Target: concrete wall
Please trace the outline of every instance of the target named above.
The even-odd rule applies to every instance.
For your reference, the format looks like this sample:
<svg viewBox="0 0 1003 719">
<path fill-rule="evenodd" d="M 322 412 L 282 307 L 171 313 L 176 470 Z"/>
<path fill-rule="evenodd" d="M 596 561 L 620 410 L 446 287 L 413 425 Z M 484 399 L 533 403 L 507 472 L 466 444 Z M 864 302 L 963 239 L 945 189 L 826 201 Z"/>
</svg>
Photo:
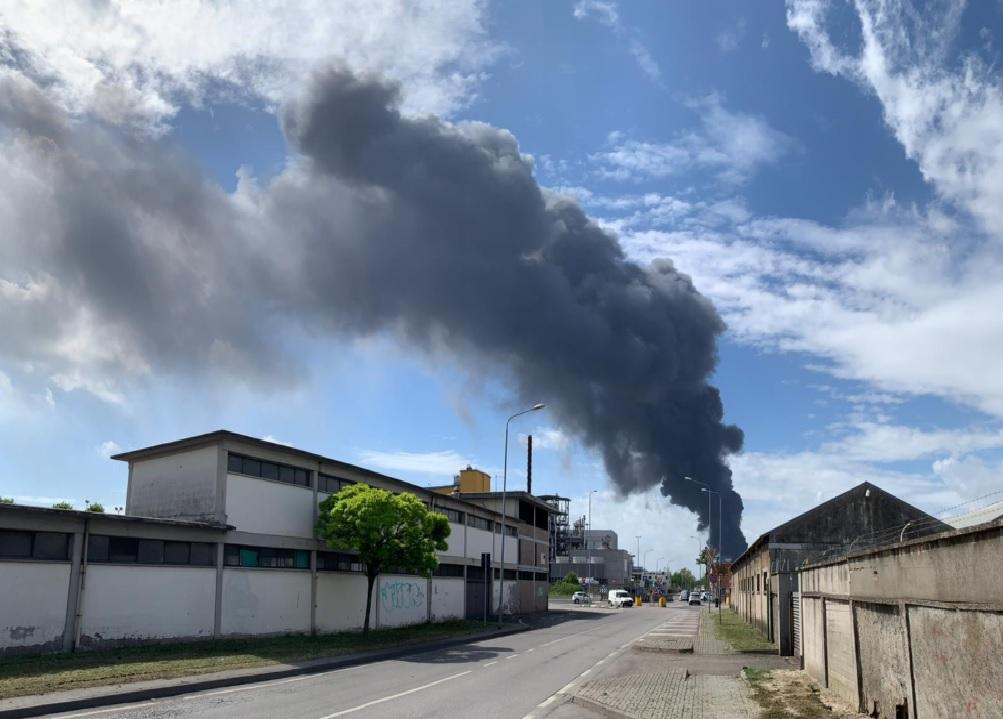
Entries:
<svg viewBox="0 0 1003 719">
<path fill-rule="evenodd" d="M 278 634 L 285 633 L 305 633 L 310 631 L 311 573 L 305 570 L 260 569 L 228 567 L 223 570 L 223 608 L 221 630 L 224 635 Z"/>
<path fill-rule="evenodd" d="M 464 557 L 465 556 L 465 525 L 449 522 L 451 532 L 447 540 L 448 547 L 446 551 L 438 554 L 442 555 L 456 557 Z M 479 553 L 476 558 L 479 559 Z"/>
<path fill-rule="evenodd" d="M 314 538 L 314 502 L 312 490 L 284 483 L 238 475 L 226 475 L 226 521 L 244 532 Z"/>
<path fill-rule="evenodd" d="M 487 552 L 492 553 L 492 562 L 496 563 L 500 560 L 493 552 L 493 536 L 491 532 L 484 530 L 471 527 L 466 527 L 466 557 L 479 560 L 482 553 Z M 512 561 L 515 561 L 514 555 Z"/>
<path fill-rule="evenodd" d="M 851 619 L 850 606 L 848 602 L 826 599 L 825 604 L 826 657 L 828 685 L 842 697 L 857 697 L 856 655 L 853 626 Z"/>
<path fill-rule="evenodd" d="M 802 645 L 804 669 L 822 685 L 826 684 L 825 630 L 824 609 L 824 599 L 802 596 L 801 600 L 802 622 Z"/>
<path fill-rule="evenodd" d="M 0 655 L 9 653 L 49 651 L 57 651 L 61 649 L 66 616 L 66 607 L 70 574 L 70 563 L 0 561 Z"/>
<path fill-rule="evenodd" d="M 379 603 L 379 628 L 396 627 L 428 621 L 428 606 L 429 580 L 423 577 L 404 575 L 383 575 L 378 578 L 376 599 Z"/>
<path fill-rule="evenodd" d="M 356 573 L 328 572 L 317 572 L 316 620 L 317 632 L 330 632 L 349 631 L 361 629 L 364 625 L 367 583 L 365 575 Z M 371 615 L 371 625 L 375 627 L 376 605 L 375 595 Z"/>
<path fill-rule="evenodd" d="M 980 717 L 1003 716 L 1003 665 L 998 659 L 1003 640 L 1003 587 L 997 567 L 1003 543 L 1003 521 L 991 525 L 935 535 L 809 567 L 801 571 L 802 603 L 805 616 L 804 648 L 805 668 L 819 683 L 827 684 L 849 703 L 877 719 L 892 717 Z M 817 606 L 825 602 L 825 632 L 818 632 Z M 818 660 L 822 651 L 829 667 Z"/>
<path fill-rule="evenodd" d="M 909 668 L 903 621 L 897 607 L 889 605 L 854 603 L 861 680 L 862 702 L 866 712 L 895 717 L 896 706 L 908 706 L 911 702 L 908 678 Z"/>
<path fill-rule="evenodd" d="M 1000 653 L 1003 646 L 1003 614 L 996 612 L 962 611 L 932 607 L 910 606 L 908 610 L 916 693 L 916 717 L 963 717 L 967 719 L 1003 716 L 1003 667 Z"/>
<path fill-rule="evenodd" d="M 432 578 L 431 589 L 431 621 L 442 621 L 452 619 L 463 619 L 465 612 L 465 582 L 463 578 L 437 578 Z"/>
<path fill-rule="evenodd" d="M 127 493 L 126 514 L 139 516 L 206 521 L 221 519 L 222 509 L 218 500 L 217 481 L 221 450 L 216 445 L 172 454 L 168 456 L 135 461 L 132 465 Z"/>
<path fill-rule="evenodd" d="M 769 592 L 769 573 L 770 561 L 768 545 L 764 543 L 732 568 L 732 602 L 737 612 L 748 622 L 754 625 L 766 636 L 772 640 L 769 633 L 771 622 L 769 615 L 770 611 Z"/>
<path fill-rule="evenodd" d="M 90 565 L 87 569 L 82 597 L 82 615 L 80 623 L 80 646 L 85 647 L 98 647 L 102 645 L 145 640 L 197 638 L 211 637 L 213 633 L 215 604 L 215 569 L 211 567 L 156 567 L 137 565 Z"/>
</svg>

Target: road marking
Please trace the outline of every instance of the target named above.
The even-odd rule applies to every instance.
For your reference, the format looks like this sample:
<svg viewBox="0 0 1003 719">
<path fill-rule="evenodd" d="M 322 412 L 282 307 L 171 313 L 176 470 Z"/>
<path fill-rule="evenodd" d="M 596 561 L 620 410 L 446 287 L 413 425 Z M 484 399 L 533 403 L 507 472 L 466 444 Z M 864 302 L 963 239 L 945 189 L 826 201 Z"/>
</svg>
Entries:
<svg viewBox="0 0 1003 719">
<path fill-rule="evenodd" d="M 73 719 L 77 717 L 84 717 L 122 711 L 126 711 L 145 706 L 152 706 L 157 703 L 150 700 L 146 702 L 123 705 L 116 707 L 89 711 L 66 715 L 58 715 L 65 719 Z"/>
<path fill-rule="evenodd" d="M 527 653 L 531 653 L 531 652 L 535 651 L 535 648 L 530 648 L 526 650 Z"/>
<path fill-rule="evenodd" d="M 516 658 L 517 654 L 513 654 L 505 657 L 506 660 L 510 660 L 514 658 Z"/>
<path fill-rule="evenodd" d="M 498 663 L 498 660 L 495 660 L 484 664 L 483 667 L 489 667 L 493 665 Z"/>
<path fill-rule="evenodd" d="M 466 675 L 472 673 L 472 670 L 468 670 L 416 687 L 401 692 L 364 703 L 348 709 L 342 710 L 325 716 L 320 719 L 333 719 L 399 698 L 427 689 Z"/>
</svg>

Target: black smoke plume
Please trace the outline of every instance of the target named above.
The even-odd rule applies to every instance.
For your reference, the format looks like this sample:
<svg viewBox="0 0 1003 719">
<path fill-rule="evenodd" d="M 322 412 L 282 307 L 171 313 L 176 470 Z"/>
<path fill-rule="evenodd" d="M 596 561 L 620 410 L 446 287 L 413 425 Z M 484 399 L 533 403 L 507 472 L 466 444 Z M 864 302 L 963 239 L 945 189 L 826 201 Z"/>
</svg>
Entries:
<svg viewBox="0 0 1003 719">
<path fill-rule="evenodd" d="M 0 118 L 22 154 L 44 163 L 54 202 L 50 213 L 36 205 L 31 223 L 24 214 L 0 217 L 34 244 L 0 243 L 0 257 L 25 269 L 25 278 L 41 266 L 60 290 L 47 301 L 45 317 L 60 317 L 58 303 L 91 309 L 129 357 L 183 371 L 211 364 L 263 379 L 289 373 L 281 349 L 270 345 L 265 332 L 289 320 L 310 329 L 355 336 L 391 331 L 419 349 L 476 357 L 510 380 L 523 402 L 546 401 L 558 424 L 601 453 L 611 480 L 624 494 L 660 485 L 663 494 L 708 522 L 706 494 L 682 477 L 691 476 L 723 494 L 724 554 L 734 556 L 746 546 L 739 526 L 743 507 L 724 459 L 742 447 L 742 430 L 724 423 L 720 395 L 707 381 L 717 362 L 716 341 L 725 327 L 714 308 L 668 260 L 643 267 L 627 259 L 616 239 L 589 220 L 578 204 L 540 189 L 512 134 L 477 122 L 454 124 L 400 115 L 398 88 L 375 79 L 332 70 L 316 76 L 304 98 L 282 113 L 283 129 L 296 155 L 282 174 L 261 188 L 250 182 L 232 197 L 221 192 L 176 150 L 117 136 L 100 127 L 67 122 L 30 87 L 9 84 L 0 95 Z M 30 341 L 58 339 L 59 326 L 0 320 L 0 328 Z M 717 544 L 717 502 L 711 540 Z"/>
</svg>

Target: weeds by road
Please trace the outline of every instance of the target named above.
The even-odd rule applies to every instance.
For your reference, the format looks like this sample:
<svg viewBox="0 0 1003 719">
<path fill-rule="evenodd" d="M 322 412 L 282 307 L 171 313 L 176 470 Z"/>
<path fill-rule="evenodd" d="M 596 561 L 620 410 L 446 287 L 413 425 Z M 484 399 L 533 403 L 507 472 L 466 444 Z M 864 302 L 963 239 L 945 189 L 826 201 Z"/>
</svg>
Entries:
<svg viewBox="0 0 1003 719">
<path fill-rule="evenodd" d="M 0 699 L 79 688 L 155 679 L 166 679 L 225 670 L 259 667 L 277 663 L 295 662 L 460 637 L 483 631 L 484 624 L 472 621 L 451 621 L 416 625 L 395 629 L 372 631 L 367 638 L 356 632 L 313 637 L 297 636 L 256 639 L 223 639 L 180 644 L 167 644 L 125 648 L 117 650 L 7 658 L 0 661 Z"/>
<path fill-rule="evenodd" d="M 858 719 L 861 715 L 824 700 L 818 688 L 814 686 L 802 671 L 771 671 L 746 668 L 742 674 L 753 691 L 753 698 L 762 708 L 761 719 Z"/>
<path fill-rule="evenodd" d="M 738 614 L 725 608 L 720 614 L 716 611 L 705 617 L 704 622 L 713 625 L 716 638 L 728 642 L 736 652 L 776 652 L 777 647 L 765 639 L 754 626 L 748 623 Z"/>
</svg>

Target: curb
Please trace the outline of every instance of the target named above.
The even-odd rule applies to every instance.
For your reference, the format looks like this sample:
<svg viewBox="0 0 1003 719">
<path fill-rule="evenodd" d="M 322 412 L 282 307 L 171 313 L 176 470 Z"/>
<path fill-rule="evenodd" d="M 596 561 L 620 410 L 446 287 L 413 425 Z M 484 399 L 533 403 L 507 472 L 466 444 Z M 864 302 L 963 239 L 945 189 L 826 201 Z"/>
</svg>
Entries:
<svg viewBox="0 0 1003 719">
<path fill-rule="evenodd" d="M 571 697 L 570 702 L 578 705 L 598 714 L 606 719 L 636 719 L 634 715 L 627 714 L 594 700 L 575 695 Z"/>
<path fill-rule="evenodd" d="M 525 625 L 471 637 L 444 640 L 324 660 L 314 660 L 318 663 L 307 666 L 262 671 L 258 673 L 230 677 L 190 681 L 182 684 L 144 689 L 114 692 L 82 698 L 51 702 L 12 709 L 0 710 L 0 719 L 19 719 L 64 712 L 140 702 L 188 694 L 206 690 L 251 684 L 307 674 L 319 674 L 327 671 L 392 659 L 459 646 L 482 640 L 499 638 L 524 632 L 536 627 Z M 26 697 L 13 697 L 8 701 L 16 701 Z M 180 677 L 176 681 L 183 681 L 186 677 Z"/>
</svg>

